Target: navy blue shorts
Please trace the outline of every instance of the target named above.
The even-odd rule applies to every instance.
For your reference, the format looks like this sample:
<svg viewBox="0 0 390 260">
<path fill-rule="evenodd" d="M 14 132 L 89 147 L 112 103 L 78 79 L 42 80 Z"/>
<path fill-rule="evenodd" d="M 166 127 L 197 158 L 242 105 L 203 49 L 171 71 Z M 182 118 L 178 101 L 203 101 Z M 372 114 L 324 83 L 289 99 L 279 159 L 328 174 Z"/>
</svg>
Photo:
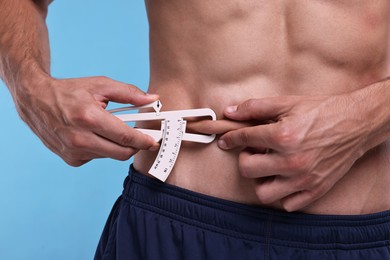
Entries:
<svg viewBox="0 0 390 260">
<path fill-rule="evenodd" d="M 215 259 L 313 259 L 317 260 L 324 259 L 362 259 L 366 260 L 379 259 L 390 259 L 390 211 L 367 215 L 351 216 L 315 215 L 296 213 L 287 213 L 255 206 L 250 206 L 207 196 L 170 185 L 142 175 L 131 168 L 124 185 L 124 192 L 115 204 L 105 227 L 96 252 L 95 259 L 130 259 L 151 260 L 166 259 L 170 260 L 194 259 L 198 260 Z"/>
</svg>

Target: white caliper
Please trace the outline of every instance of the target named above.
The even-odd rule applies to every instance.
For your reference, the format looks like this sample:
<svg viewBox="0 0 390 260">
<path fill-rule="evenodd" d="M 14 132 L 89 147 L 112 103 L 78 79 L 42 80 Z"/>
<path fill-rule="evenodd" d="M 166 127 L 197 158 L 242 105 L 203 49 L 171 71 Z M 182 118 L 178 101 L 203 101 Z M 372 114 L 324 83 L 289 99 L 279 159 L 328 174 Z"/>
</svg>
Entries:
<svg viewBox="0 0 390 260">
<path fill-rule="evenodd" d="M 157 142 L 161 141 L 159 152 L 152 166 L 149 171 L 150 174 L 162 181 L 165 181 L 173 168 L 179 153 L 182 141 L 188 141 L 202 143 L 210 143 L 215 139 L 215 135 L 204 135 L 200 134 L 186 133 L 186 122 L 183 118 L 194 117 L 211 117 L 212 120 L 216 120 L 216 116 L 213 110 L 206 108 L 183 110 L 164 111 L 160 112 L 162 106 L 161 102 L 159 100 L 143 106 L 133 106 L 109 110 L 110 113 L 115 113 L 132 110 L 138 110 L 144 108 L 154 108 L 154 112 L 139 113 L 133 114 L 115 114 L 115 116 L 125 122 L 146 121 L 157 120 L 161 121 L 161 129 L 159 130 L 136 128 L 139 131 L 152 137 Z"/>
</svg>

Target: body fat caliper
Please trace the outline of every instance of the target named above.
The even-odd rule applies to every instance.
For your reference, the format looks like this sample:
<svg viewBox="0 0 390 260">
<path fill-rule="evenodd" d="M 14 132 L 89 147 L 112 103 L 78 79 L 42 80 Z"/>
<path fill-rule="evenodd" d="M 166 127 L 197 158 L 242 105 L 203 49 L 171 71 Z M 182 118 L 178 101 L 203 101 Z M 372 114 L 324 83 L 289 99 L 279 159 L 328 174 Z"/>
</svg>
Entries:
<svg viewBox="0 0 390 260">
<path fill-rule="evenodd" d="M 184 110 L 161 111 L 162 104 L 159 100 L 143 106 L 133 106 L 107 110 L 114 115 L 125 122 L 148 121 L 157 120 L 161 121 L 161 130 L 134 128 L 139 131 L 152 137 L 157 142 L 161 142 L 158 154 L 152 166 L 149 171 L 150 174 L 162 181 L 165 181 L 173 168 L 179 153 L 182 141 L 188 141 L 202 143 L 210 143 L 215 139 L 215 135 L 207 135 L 190 133 L 186 133 L 186 120 L 183 118 L 205 117 L 209 117 L 213 120 L 216 120 L 215 112 L 209 108 L 192 109 Z M 138 110 L 145 108 L 153 108 L 154 112 L 137 113 L 129 114 L 117 114 L 115 113 L 133 110 Z"/>
</svg>

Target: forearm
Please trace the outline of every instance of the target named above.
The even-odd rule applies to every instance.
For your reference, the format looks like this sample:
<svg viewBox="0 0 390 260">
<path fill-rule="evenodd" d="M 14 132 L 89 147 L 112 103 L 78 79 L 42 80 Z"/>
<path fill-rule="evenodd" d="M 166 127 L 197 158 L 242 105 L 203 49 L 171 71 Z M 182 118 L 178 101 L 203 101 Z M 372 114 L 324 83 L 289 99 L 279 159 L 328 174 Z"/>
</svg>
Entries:
<svg viewBox="0 0 390 260">
<path fill-rule="evenodd" d="M 351 97 L 353 101 L 352 108 L 357 110 L 353 111 L 357 117 L 363 117 L 361 119 L 367 127 L 366 141 L 364 143 L 363 149 L 366 151 L 384 142 L 390 138 L 390 79 L 387 79 L 380 82 L 375 83 L 352 93 Z"/>
<path fill-rule="evenodd" d="M 15 100 L 18 93 L 27 93 L 29 88 L 34 86 L 33 82 L 39 81 L 50 73 L 50 54 L 47 28 L 45 22 L 47 8 L 49 1 L 15 0 L 10 1 L 4 0 L 0 0 L 0 17 L 2 17 L 0 25 L 0 75 L 8 87 Z"/>
</svg>

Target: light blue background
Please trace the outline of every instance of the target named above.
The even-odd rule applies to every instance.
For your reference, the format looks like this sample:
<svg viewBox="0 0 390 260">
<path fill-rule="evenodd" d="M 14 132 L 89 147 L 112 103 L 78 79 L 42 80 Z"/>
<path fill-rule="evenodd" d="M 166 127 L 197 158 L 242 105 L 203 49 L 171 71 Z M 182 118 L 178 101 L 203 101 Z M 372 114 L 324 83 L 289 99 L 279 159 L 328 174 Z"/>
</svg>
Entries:
<svg viewBox="0 0 390 260">
<path fill-rule="evenodd" d="M 97 160 L 79 168 L 72 168 L 48 150 L 24 123 L 19 119 L 7 88 L 0 82 L 0 212 L 0 259 L 8 260 L 21 259 L 92 259 L 103 227 L 112 205 L 121 191 L 121 185 L 127 173 L 129 162 L 120 162 L 108 159 Z M 49 29 L 52 54 L 52 73 L 54 77 L 63 78 L 103 75 L 125 82 L 132 83 L 146 90 L 149 76 L 148 53 L 148 35 L 147 20 L 143 1 L 127 0 L 104 1 L 100 0 L 56 0 L 51 4 L 47 21 Z"/>
</svg>

